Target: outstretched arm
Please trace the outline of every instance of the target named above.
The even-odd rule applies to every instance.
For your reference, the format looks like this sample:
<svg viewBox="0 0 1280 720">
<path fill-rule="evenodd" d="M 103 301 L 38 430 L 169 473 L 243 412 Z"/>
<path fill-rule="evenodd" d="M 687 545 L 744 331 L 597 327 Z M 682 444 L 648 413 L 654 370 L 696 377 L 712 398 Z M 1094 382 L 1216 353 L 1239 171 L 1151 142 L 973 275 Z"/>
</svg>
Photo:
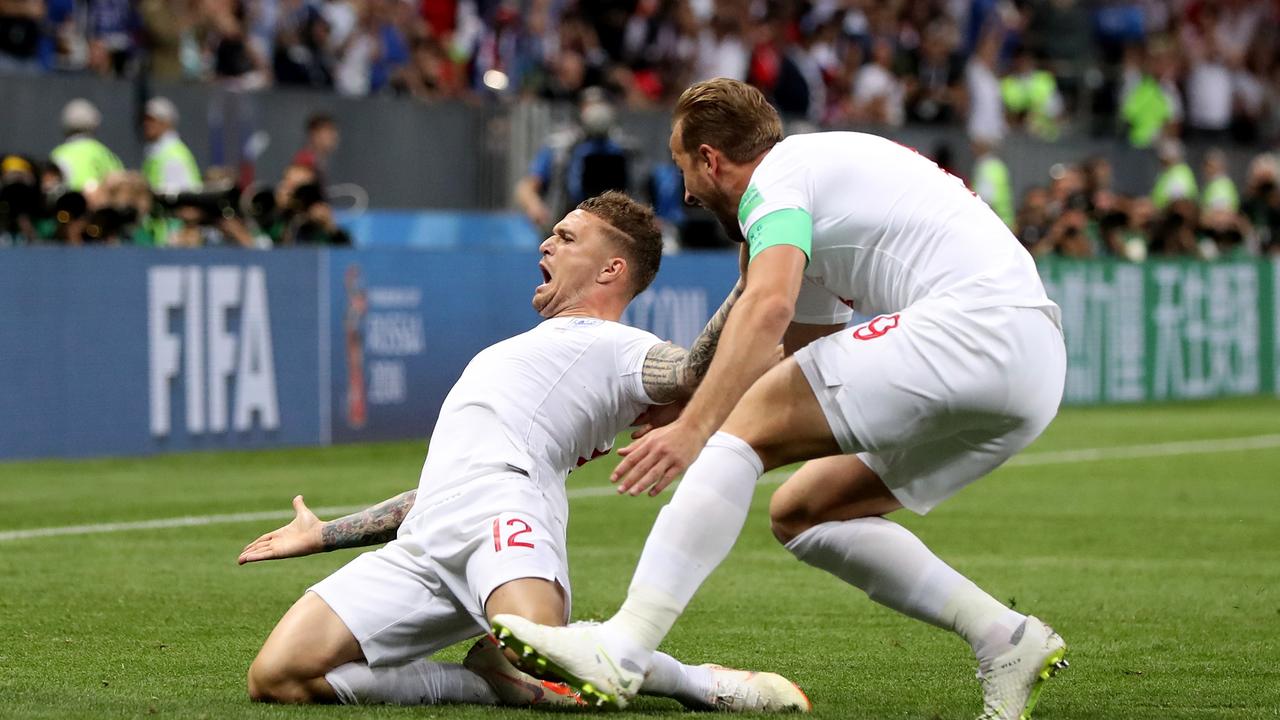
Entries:
<svg viewBox="0 0 1280 720">
<path fill-rule="evenodd" d="M 731 309 L 743 292 L 746 283 L 741 278 L 688 350 L 669 343 L 656 346 L 650 350 L 643 365 L 642 380 L 645 391 L 656 404 L 665 404 L 689 398 L 705 376 Z"/>
<path fill-rule="evenodd" d="M 364 510 L 327 522 L 322 522 L 306 505 L 301 495 L 292 499 L 296 517 L 289 524 L 263 535 L 251 543 L 243 550 L 238 559 L 239 564 L 267 560 L 297 557 L 344 548 L 361 547 L 384 543 L 392 540 L 416 498 L 416 490 L 410 490 Z"/>
</svg>

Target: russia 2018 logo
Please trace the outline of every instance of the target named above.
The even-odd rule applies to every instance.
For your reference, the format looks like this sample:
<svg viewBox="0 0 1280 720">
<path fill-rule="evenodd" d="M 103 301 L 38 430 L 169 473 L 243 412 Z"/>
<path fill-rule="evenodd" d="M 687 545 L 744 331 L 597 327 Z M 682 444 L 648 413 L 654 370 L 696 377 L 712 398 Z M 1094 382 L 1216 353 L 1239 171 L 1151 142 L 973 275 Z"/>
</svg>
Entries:
<svg viewBox="0 0 1280 720">
<path fill-rule="evenodd" d="M 870 321 L 856 328 L 852 334 L 855 339 L 862 340 L 870 340 L 878 338 L 882 336 L 899 325 L 899 314 L 895 314 L 889 315 L 883 315 L 875 317 Z"/>
</svg>

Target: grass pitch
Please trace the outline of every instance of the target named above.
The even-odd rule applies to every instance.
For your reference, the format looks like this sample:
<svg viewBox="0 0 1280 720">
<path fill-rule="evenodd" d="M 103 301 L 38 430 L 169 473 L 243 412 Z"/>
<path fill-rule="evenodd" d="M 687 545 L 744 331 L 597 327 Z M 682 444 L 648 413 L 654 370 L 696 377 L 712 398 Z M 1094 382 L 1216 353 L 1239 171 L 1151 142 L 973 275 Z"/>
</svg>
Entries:
<svg viewBox="0 0 1280 720">
<path fill-rule="evenodd" d="M 1048 686 L 1035 718 L 1278 718 L 1280 707 L 1280 442 L 1262 441 L 1253 449 L 1224 450 L 1196 441 L 1260 436 L 1277 432 L 1280 400 L 1258 399 L 1195 404 L 1066 410 L 1023 460 L 974 485 L 924 519 L 898 513 L 937 553 L 997 596 L 1052 623 L 1068 641 L 1072 668 Z M 351 552 L 238 567 L 233 561 L 243 544 L 284 520 L 263 520 L 0 541 L 0 718 L 112 718 L 156 715 L 178 718 L 412 717 L 425 718 L 533 717 L 530 711 L 441 706 L 422 708 L 275 707 L 250 704 L 244 692 L 244 672 L 274 622 L 307 586 L 353 557 Z M 771 487 L 761 487 L 743 537 L 724 566 L 711 577 L 663 648 L 688 662 L 713 662 L 779 671 L 803 686 L 824 718 L 974 718 L 981 706 L 969 651 L 957 638 L 879 607 L 852 588 L 795 560 L 771 539 L 765 511 Z M 411 443 L 99 461 L 0 464 L 0 531 L 289 509 L 291 495 L 302 491 L 313 507 L 368 504 L 416 485 L 423 443 Z M 617 608 L 654 515 L 665 499 L 585 497 L 572 502 L 570 538 L 576 617 L 602 617 Z M 573 474 L 571 487 L 604 486 L 614 459 L 602 459 Z M 642 698 L 623 716 L 683 713 L 673 702 Z M 1082 448 L 1131 448 L 1096 459 L 1066 451 Z M 1136 452 L 1131 446 L 1185 442 Z M 453 648 L 443 658 L 459 659 L 464 648 Z"/>
</svg>

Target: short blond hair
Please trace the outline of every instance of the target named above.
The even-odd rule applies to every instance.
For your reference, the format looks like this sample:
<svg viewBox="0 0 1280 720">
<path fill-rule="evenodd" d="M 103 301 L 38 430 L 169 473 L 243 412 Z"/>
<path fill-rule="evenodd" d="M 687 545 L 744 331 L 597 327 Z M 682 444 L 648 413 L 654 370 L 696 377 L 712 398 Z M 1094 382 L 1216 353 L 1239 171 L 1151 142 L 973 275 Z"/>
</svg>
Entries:
<svg viewBox="0 0 1280 720">
<path fill-rule="evenodd" d="M 750 162 L 782 140 L 783 134 L 781 117 L 758 89 L 744 82 L 727 78 L 717 78 L 693 84 L 681 94 L 675 109 L 673 123 L 680 123 L 682 144 L 686 152 L 695 153 L 700 145 L 706 144 L 720 151 L 731 161 L 738 163 Z"/>
</svg>

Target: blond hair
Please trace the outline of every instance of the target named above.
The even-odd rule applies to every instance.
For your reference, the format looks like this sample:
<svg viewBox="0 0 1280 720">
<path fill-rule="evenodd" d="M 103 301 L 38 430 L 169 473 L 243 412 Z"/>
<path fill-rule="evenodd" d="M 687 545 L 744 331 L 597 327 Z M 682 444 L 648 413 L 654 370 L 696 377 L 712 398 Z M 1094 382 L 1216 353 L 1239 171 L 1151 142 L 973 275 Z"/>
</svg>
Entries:
<svg viewBox="0 0 1280 720">
<path fill-rule="evenodd" d="M 686 152 L 695 153 L 700 145 L 706 144 L 720 151 L 733 163 L 747 163 L 783 140 L 781 117 L 758 89 L 746 83 L 728 78 L 716 78 L 692 85 L 681 94 L 674 112 L 673 123 L 680 123 L 683 147 Z"/>
</svg>

